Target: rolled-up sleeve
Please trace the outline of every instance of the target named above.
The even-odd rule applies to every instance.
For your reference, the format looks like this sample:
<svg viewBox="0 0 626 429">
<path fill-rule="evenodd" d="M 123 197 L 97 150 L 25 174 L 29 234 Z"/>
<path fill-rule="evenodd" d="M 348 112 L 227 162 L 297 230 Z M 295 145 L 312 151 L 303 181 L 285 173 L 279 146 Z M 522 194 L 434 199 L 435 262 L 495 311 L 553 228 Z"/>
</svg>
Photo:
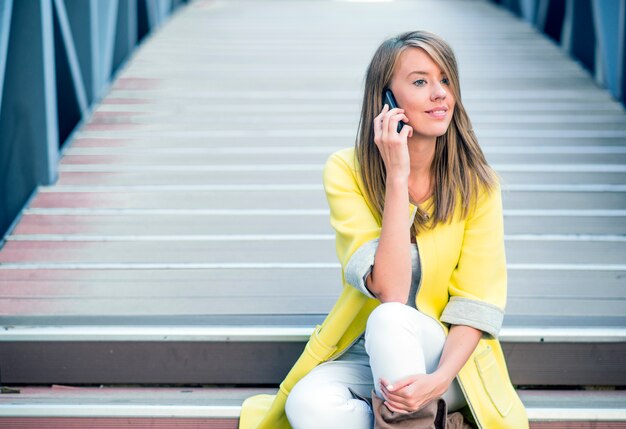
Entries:
<svg viewBox="0 0 626 429">
<path fill-rule="evenodd" d="M 504 311 L 498 307 L 482 301 L 459 297 L 452 297 L 446 307 L 445 307 L 440 320 L 445 323 L 470 326 L 483 331 L 483 338 L 492 339 L 498 336 L 503 321 Z"/>
<path fill-rule="evenodd" d="M 360 246 L 353 254 L 346 265 L 345 276 L 347 283 L 361 291 L 362 293 L 371 298 L 376 298 L 366 286 L 366 278 L 370 275 L 373 268 L 376 252 L 378 247 L 379 239 L 375 239 L 367 242 Z"/>
<path fill-rule="evenodd" d="M 460 258 L 449 283 L 450 300 L 444 309 L 440 320 L 445 323 L 467 325 L 483 331 L 483 338 L 491 339 L 497 337 L 503 322 L 507 290 L 507 279 L 504 240 L 501 191 L 498 186 L 490 192 L 485 191 L 481 193 L 475 206 L 466 221 Z"/>
</svg>

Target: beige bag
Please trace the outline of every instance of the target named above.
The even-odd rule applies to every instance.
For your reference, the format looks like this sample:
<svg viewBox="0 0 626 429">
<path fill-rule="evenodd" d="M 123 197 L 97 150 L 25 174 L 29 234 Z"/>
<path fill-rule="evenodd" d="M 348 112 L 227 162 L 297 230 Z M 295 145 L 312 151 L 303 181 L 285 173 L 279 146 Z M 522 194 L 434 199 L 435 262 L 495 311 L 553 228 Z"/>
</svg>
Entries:
<svg viewBox="0 0 626 429">
<path fill-rule="evenodd" d="M 372 407 L 375 419 L 374 429 L 474 429 L 470 425 L 465 422 L 463 416 L 460 412 L 456 412 L 449 415 L 447 413 L 447 405 L 444 399 L 439 398 L 430 402 L 423 407 L 416 411 L 408 414 L 394 412 L 388 409 L 383 400 L 376 395 L 375 391 L 372 391 Z"/>
</svg>

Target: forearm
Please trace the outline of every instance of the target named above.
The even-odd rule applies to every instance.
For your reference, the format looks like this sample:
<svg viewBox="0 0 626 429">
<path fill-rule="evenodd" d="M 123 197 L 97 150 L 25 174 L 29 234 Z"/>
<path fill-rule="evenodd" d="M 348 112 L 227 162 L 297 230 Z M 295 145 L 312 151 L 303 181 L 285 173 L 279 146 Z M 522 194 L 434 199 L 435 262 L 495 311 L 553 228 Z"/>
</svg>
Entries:
<svg viewBox="0 0 626 429">
<path fill-rule="evenodd" d="M 407 213 L 409 205 L 408 194 L 408 185 L 406 179 L 395 179 L 387 181 L 381 233 L 372 271 L 367 280 L 368 289 L 382 302 L 398 302 L 405 303 L 409 292 L 411 277 L 410 237 L 407 218 Z"/>
<path fill-rule="evenodd" d="M 436 373 L 442 382 L 448 385 L 452 382 L 459 372 L 463 367 L 475 349 L 482 335 L 482 331 L 465 325 L 452 325 L 448 334 Z"/>
</svg>

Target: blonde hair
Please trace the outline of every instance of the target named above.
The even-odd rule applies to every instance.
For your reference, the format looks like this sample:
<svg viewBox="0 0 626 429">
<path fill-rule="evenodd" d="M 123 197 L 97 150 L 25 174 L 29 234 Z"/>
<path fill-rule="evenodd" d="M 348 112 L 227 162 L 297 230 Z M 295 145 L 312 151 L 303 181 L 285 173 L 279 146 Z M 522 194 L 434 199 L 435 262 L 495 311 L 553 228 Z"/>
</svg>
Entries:
<svg viewBox="0 0 626 429">
<path fill-rule="evenodd" d="M 447 223 L 452 221 L 456 208 L 460 203 L 461 217 L 466 217 L 477 198 L 481 188 L 490 191 L 495 187 L 496 175 L 488 165 L 475 135 L 469 118 L 461 101 L 460 84 L 455 56 L 450 46 L 438 35 L 425 31 L 414 31 L 404 33 L 384 41 L 376 51 L 367 69 L 362 107 L 356 143 L 356 156 L 367 199 L 378 220 L 382 221 L 384 202 L 386 173 L 384 163 L 374 142 L 373 121 L 382 108 L 382 90 L 390 85 L 400 54 L 409 47 L 415 47 L 423 49 L 446 75 L 449 81 L 449 89 L 452 93 L 456 102 L 451 121 L 446 133 L 436 139 L 435 155 L 431 167 L 431 176 L 434 180 L 433 199 L 434 208 L 433 215 L 429 219 L 423 212 L 415 218 L 412 230 L 414 235 L 426 228 L 431 228 L 440 223 Z"/>
</svg>

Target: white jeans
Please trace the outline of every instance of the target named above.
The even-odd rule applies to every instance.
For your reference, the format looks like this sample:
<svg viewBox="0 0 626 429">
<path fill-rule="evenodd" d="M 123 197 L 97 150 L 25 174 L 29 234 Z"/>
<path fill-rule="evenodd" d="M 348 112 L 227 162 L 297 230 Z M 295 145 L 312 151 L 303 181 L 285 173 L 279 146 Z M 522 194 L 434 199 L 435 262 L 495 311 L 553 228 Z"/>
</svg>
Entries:
<svg viewBox="0 0 626 429">
<path fill-rule="evenodd" d="M 335 361 L 321 363 L 295 385 L 288 397 L 285 410 L 292 429 L 371 429 L 374 425 L 372 410 L 367 402 L 357 398 L 352 392 L 359 396 L 370 398 L 372 389 L 382 398 L 377 380 L 382 377 L 393 383 L 410 375 L 434 372 L 438 365 L 445 341 L 445 334 L 436 321 L 409 306 L 398 303 L 385 303 L 378 306 L 371 314 L 367 322 L 365 336 Z M 466 401 L 456 379 L 443 396 L 448 406 L 448 412 L 456 411 L 466 405 Z"/>
</svg>

